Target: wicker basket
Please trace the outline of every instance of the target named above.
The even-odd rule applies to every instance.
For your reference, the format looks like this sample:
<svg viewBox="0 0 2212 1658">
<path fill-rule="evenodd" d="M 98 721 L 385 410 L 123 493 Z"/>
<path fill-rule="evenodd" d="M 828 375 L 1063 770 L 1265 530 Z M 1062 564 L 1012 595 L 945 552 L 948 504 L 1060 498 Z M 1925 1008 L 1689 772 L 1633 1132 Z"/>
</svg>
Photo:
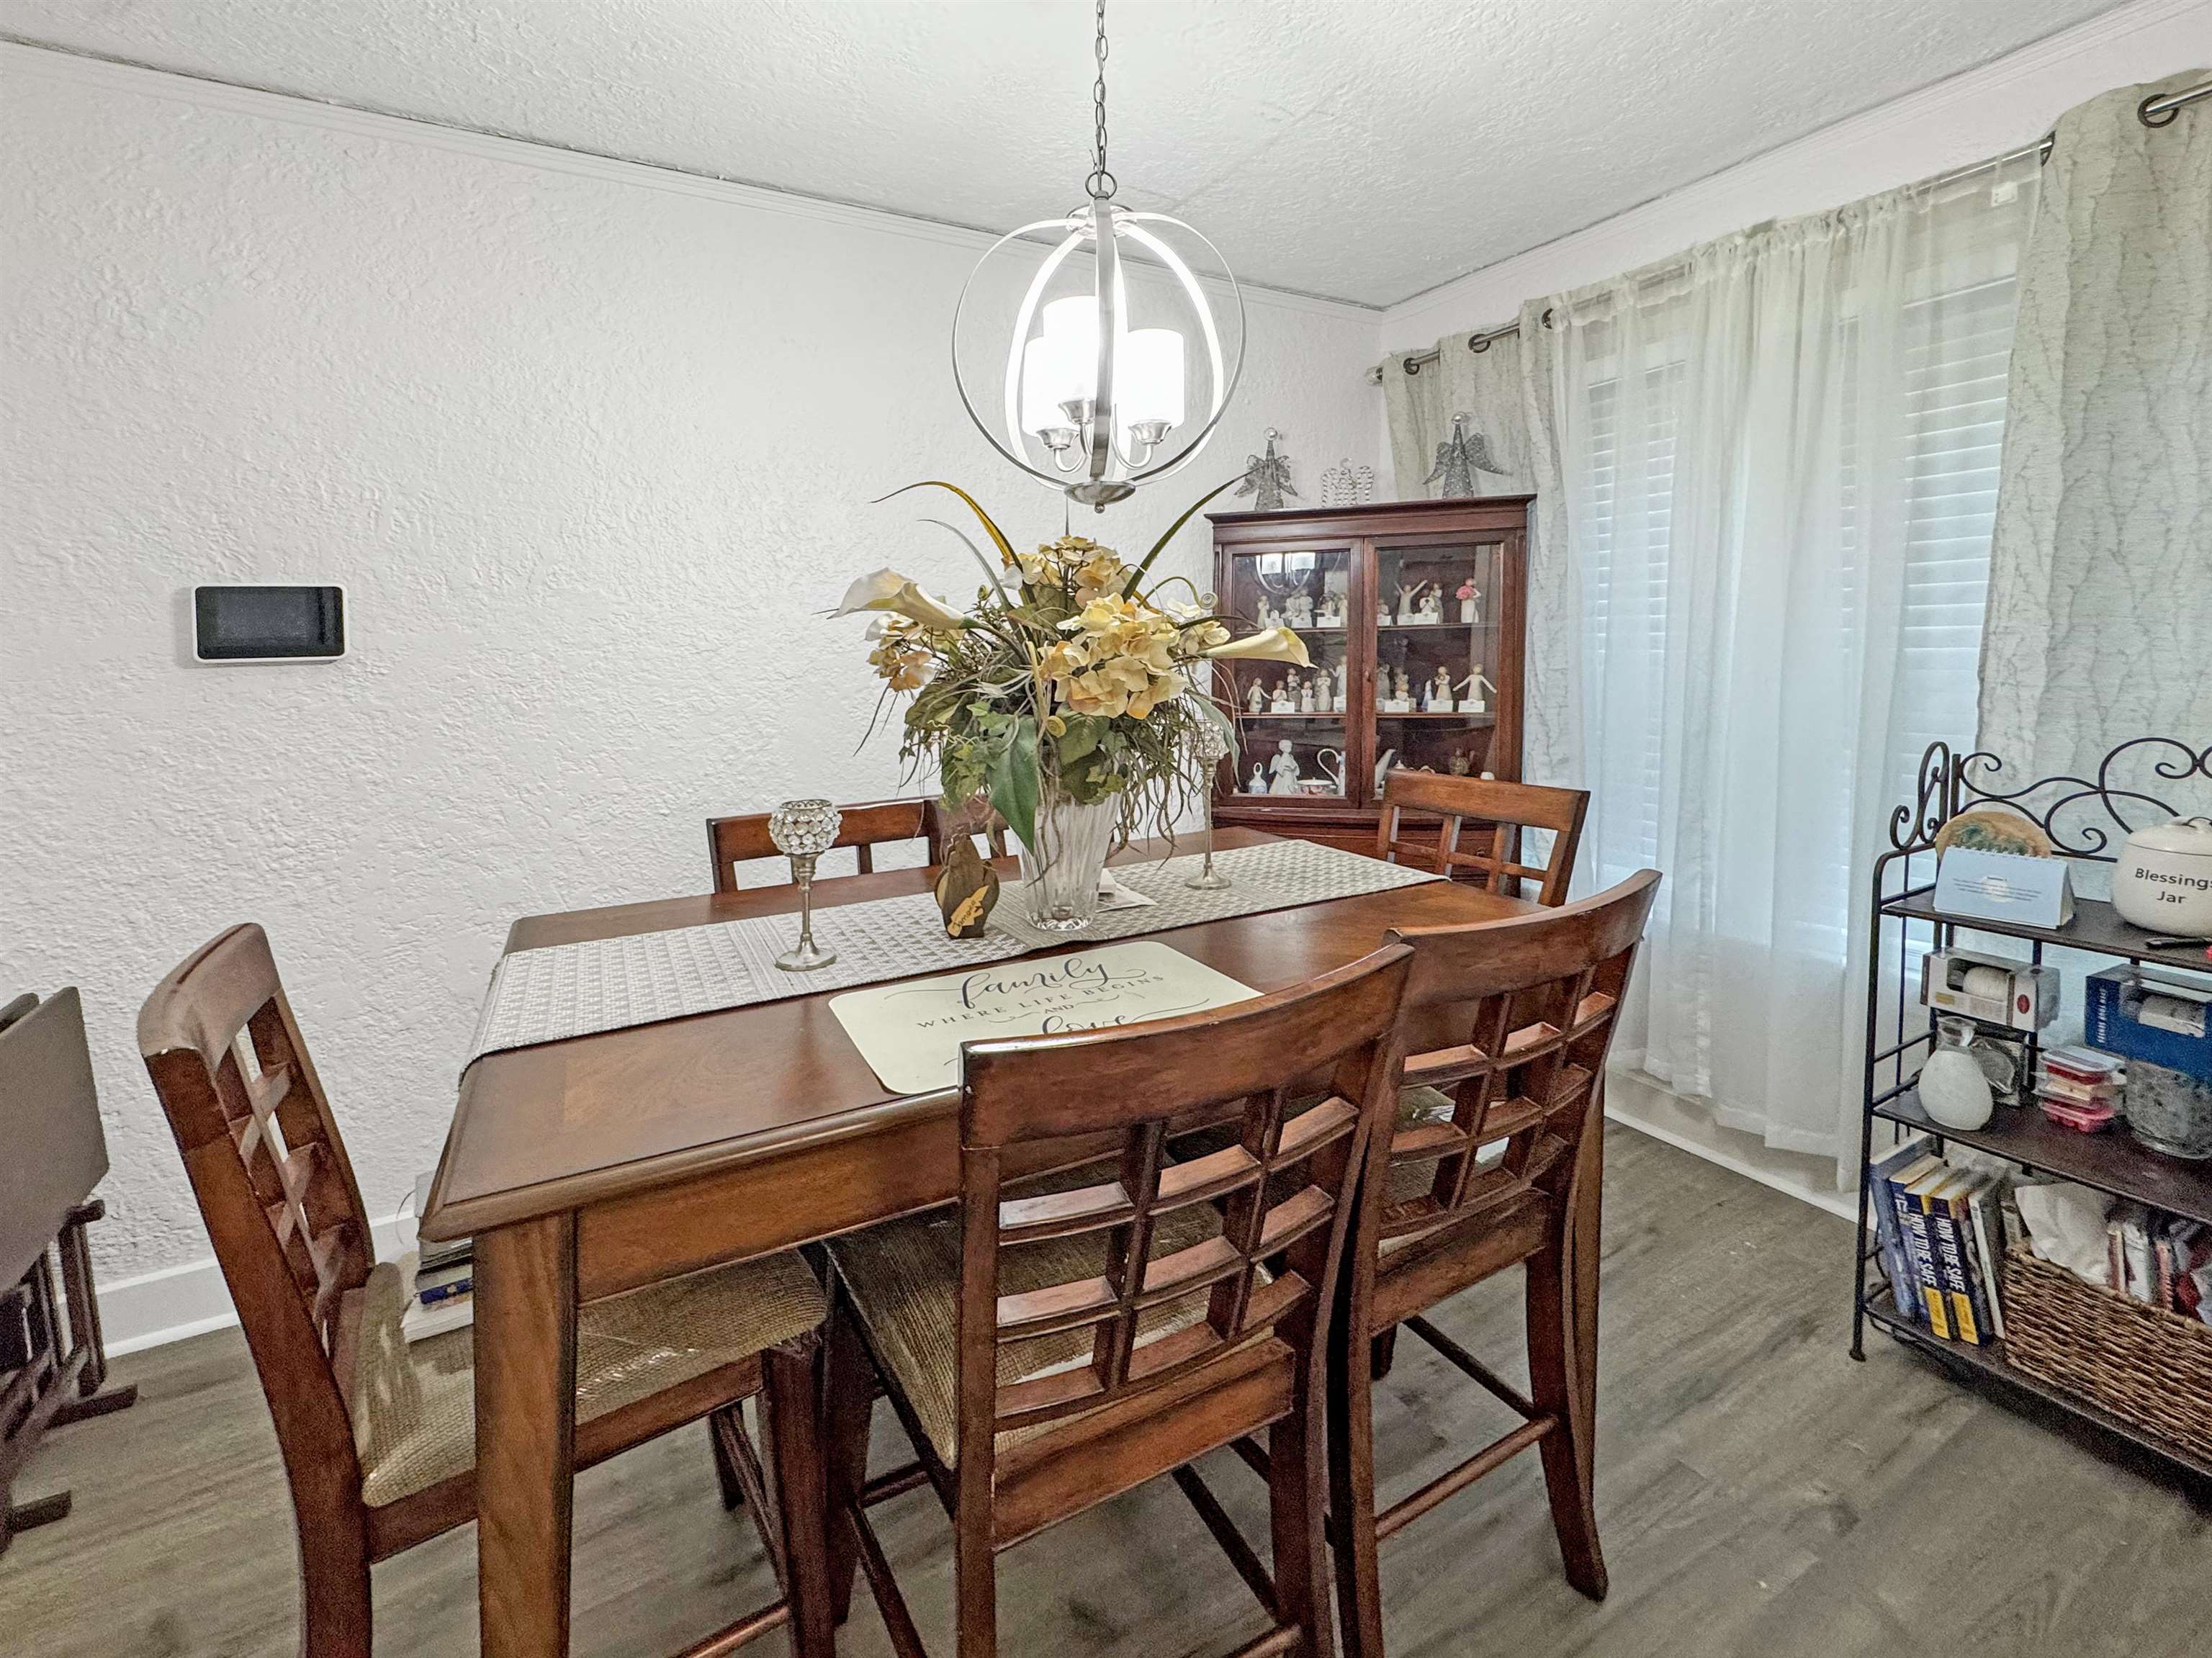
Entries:
<svg viewBox="0 0 2212 1658">
<path fill-rule="evenodd" d="M 2212 1326 L 2093 1286 L 2064 1269 L 2017 1249 L 2008 1253 L 2002 1289 L 2006 1354 L 2013 1367 L 2043 1382 L 2087 1397 L 2112 1414 L 2204 1457 L 2212 1458 Z"/>
</svg>

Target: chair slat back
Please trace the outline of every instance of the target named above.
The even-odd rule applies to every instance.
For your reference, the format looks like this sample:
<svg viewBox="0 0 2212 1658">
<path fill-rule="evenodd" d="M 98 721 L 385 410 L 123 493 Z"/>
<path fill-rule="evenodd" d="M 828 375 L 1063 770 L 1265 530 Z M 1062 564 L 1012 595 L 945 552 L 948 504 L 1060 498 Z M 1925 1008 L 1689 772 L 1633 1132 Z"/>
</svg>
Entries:
<svg viewBox="0 0 2212 1658">
<path fill-rule="evenodd" d="M 1388 775 L 1377 833 L 1377 856 L 1386 862 L 1419 860 L 1443 875 L 1461 868 L 1479 871 L 1487 889 L 1506 896 L 1524 896 L 1523 881 L 1535 882 L 1537 902 L 1555 907 L 1565 900 L 1590 796 L 1585 791 L 1394 768 Z M 1548 829 L 1553 834 L 1549 855 L 1543 865 L 1520 862 L 1520 831 L 1524 829 Z M 1402 832 L 1401 812 L 1434 814 L 1442 819 L 1435 842 L 1409 837 Z M 1462 846 L 1463 828 L 1469 822 L 1489 826 L 1487 835 Z"/>
<path fill-rule="evenodd" d="M 1406 999 L 1406 1084 L 1434 1087 L 1452 1100 L 1449 1119 L 1399 1125 L 1390 1147 L 1393 1169 L 1434 1162 L 1434 1176 L 1422 1194 L 1382 1206 L 1376 1242 L 1472 1218 L 1534 1191 L 1563 1197 L 1585 1133 L 1599 1105 L 1607 1053 L 1660 875 L 1646 870 L 1601 895 L 1560 908 L 1494 922 L 1394 931 L 1389 937 L 1411 947 L 1416 957 Z M 1504 1139 L 1504 1157 L 1486 1163 L 1480 1150 Z"/>
<path fill-rule="evenodd" d="M 374 1261 L 370 1228 L 350 1163 L 286 998 L 263 929 L 247 923 L 221 934 L 163 978 L 143 1006 L 138 1023 L 139 1047 L 179 1149 L 282 1433 L 287 1418 L 278 1394 L 313 1388 L 315 1370 L 334 1392 L 312 1389 L 325 1403 L 343 1389 L 336 1368 L 343 1298 L 365 1281 Z"/>
<path fill-rule="evenodd" d="M 1187 1376 L 1263 1333 L 1290 1339 L 1304 1361 L 1317 1362 L 1360 1163 L 1395 1102 L 1395 1031 L 1410 954 L 1392 945 L 1300 988 L 1225 1008 L 1128 1029 L 969 1044 L 961 1110 L 963 1222 L 958 1345 L 961 1474 L 988 1468 L 997 1433 L 1104 1406 L 1121 1395 Z M 1078 1191 L 1004 1200 L 1001 1154 L 1012 1145 L 1103 1136 L 1118 1144 L 1114 1178 Z M 1004 1268 L 1016 1250 L 1079 1236 L 1092 1240 L 1102 1271 L 1006 1294 Z M 1236 1127 L 1235 1142 L 1183 1163 L 1169 1155 L 1170 1123 L 1225 1113 Z M 1042 1340 L 1075 1349 L 1073 1360 L 1018 1382 L 1000 1382 L 1000 1351 Z M 1156 1254 L 1157 1236 L 1204 1205 L 1219 1224 L 1182 1248 Z"/>
<path fill-rule="evenodd" d="M 833 847 L 854 849 L 859 873 L 873 872 L 872 848 L 881 845 L 931 838 L 929 803 L 921 799 L 896 799 L 838 806 L 841 824 Z M 784 857 L 769 835 L 769 812 L 708 819 L 707 829 L 714 892 L 737 890 L 736 865 L 754 860 Z"/>
</svg>

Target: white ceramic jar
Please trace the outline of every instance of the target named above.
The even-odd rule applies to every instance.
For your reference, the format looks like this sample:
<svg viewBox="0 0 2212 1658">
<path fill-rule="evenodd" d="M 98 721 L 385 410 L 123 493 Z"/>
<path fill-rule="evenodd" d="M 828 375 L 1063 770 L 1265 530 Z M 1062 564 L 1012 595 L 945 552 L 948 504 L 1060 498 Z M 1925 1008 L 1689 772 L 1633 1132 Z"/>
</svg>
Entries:
<svg viewBox="0 0 2212 1658">
<path fill-rule="evenodd" d="M 2212 938 L 2212 817 L 2185 817 L 2136 831 L 2129 836 L 2115 864 L 2112 902 L 2123 918 L 2138 926 L 2165 935 Z"/>
</svg>

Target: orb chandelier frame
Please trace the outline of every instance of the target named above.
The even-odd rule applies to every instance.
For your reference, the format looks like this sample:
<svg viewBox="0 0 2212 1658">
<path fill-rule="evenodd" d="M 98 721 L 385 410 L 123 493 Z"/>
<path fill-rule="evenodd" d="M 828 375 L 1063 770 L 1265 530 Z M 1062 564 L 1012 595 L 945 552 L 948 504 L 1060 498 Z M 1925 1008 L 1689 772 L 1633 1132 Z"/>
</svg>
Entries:
<svg viewBox="0 0 2212 1658">
<path fill-rule="evenodd" d="M 988 249 L 960 292 L 952 326 L 955 387 L 971 421 L 1004 458 L 1034 479 L 1099 510 L 1188 464 L 1210 440 L 1242 376 L 1246 321 L 1241 288 L 1210 240 L 1187 223 L 1164 214 L 1133 211 L 1113 203 L 1117 182 L 1107 166 L 1105 0 L 1097 0 L 1094 164 L 1085 186 L 1090 204 L 1060 218 L 1032 222 L 1003 235 Z M 1002 428 L 986 419 L 960 364 L 960 341 L 978 276 L 1010 245 L 1048 233 L 1060 235 L 1030 281 L 1014 319 L 999 403 Z M 1202 423 L 1181 447 L 1163 454 L 1170 433 L 1185 423 L 1183 336 L 1169 328 L 1132 329 L 1122 244 L 1126 241 L 1167 271 L 1195 320 L 1209 373 L 1209 400 Z M 1204 249 L 1227 283 L 1236 319 L 1235 361 L 1225 364 L 1221 330 L 1198 276 L 1163 233 L 1186 234 Z M 1091 294 L 1043 303 L 1052 281 L 1073 255 L 1087 248 L 1094 256 Z M 1027 452 L 1032 438 L 1044 451 L 1042 466 Z M 1044 331 L 1030 337 L 1042 310 Z"/>
</svg>

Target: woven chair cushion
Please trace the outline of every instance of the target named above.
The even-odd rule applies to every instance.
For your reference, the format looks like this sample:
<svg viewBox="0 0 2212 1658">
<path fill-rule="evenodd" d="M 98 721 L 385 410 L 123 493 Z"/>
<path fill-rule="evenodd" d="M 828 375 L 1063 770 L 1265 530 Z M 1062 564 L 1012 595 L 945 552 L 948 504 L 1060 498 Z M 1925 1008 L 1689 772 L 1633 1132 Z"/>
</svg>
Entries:
<svg viewBox="0 0 2212 1658">
<path fill-rule="evenodd" d="M 957 1463 L 957 1333 L 961 1228 L 957 1205 L 832 1240 L 830 1250 L 890 1383 L 905 1398 L 945 1467 Z M 1106 1234 L 1090 1234 L 1001 1248 L 1000 1293 L 1009 1295 L 1100 1275 L 1106 1266 Z M 1094 1329 L 1086 1328 L 1002 1346 L 996 1356 L 1000 1387 L 1090 1362 Z M 1161 1217 L 1150 1254 L 1154 1260 L 1218 1236 L 1221 1214 L 1204 1201 Z M 1170 1334 L 1200 1322 L 1206 1315 L 1208 1294 L 1202 1289 L 1158 1307 L 1139 1320 L 1139 1341 Z M 1008 1188 L 1009 1196 L 1072 1189 L 1117 1179 L 1113 1165 L 1096 1164 Z M 1070 1419 L 1002 1432 L 1000 1445 L 1012 1444 Z"/>
<path fill-rule="evenodd" d="M 818 1327 L 826 1315 L 826 1303 L 817 1280 L 797 1254 L 788 1253 L 694 1274 L 584 1305 L 578 1315 L 575 1418 L 588 1422 Z M 361 1333 L 347 1400 L 362 1472 L 362 1501 L 373 1508 L 394 1503 L 472 1468 L 474 1455 L 473 1332 L 462 1328 L 409 1345 L 400 1329 L 406 1303 L 404 1278 L 395 1264 L 375 1266 L 364 1286 Z"/>
<path fill-rule="evenodd" d="M 1396 1127 L 1401 1130 L 1431 1122 L 1449 1121 L 1455 1108 L 1452 1097 L 1436 1088 L 1424 1085 L 1405 1087 L 1400 1093 Z"/>
</svg>

